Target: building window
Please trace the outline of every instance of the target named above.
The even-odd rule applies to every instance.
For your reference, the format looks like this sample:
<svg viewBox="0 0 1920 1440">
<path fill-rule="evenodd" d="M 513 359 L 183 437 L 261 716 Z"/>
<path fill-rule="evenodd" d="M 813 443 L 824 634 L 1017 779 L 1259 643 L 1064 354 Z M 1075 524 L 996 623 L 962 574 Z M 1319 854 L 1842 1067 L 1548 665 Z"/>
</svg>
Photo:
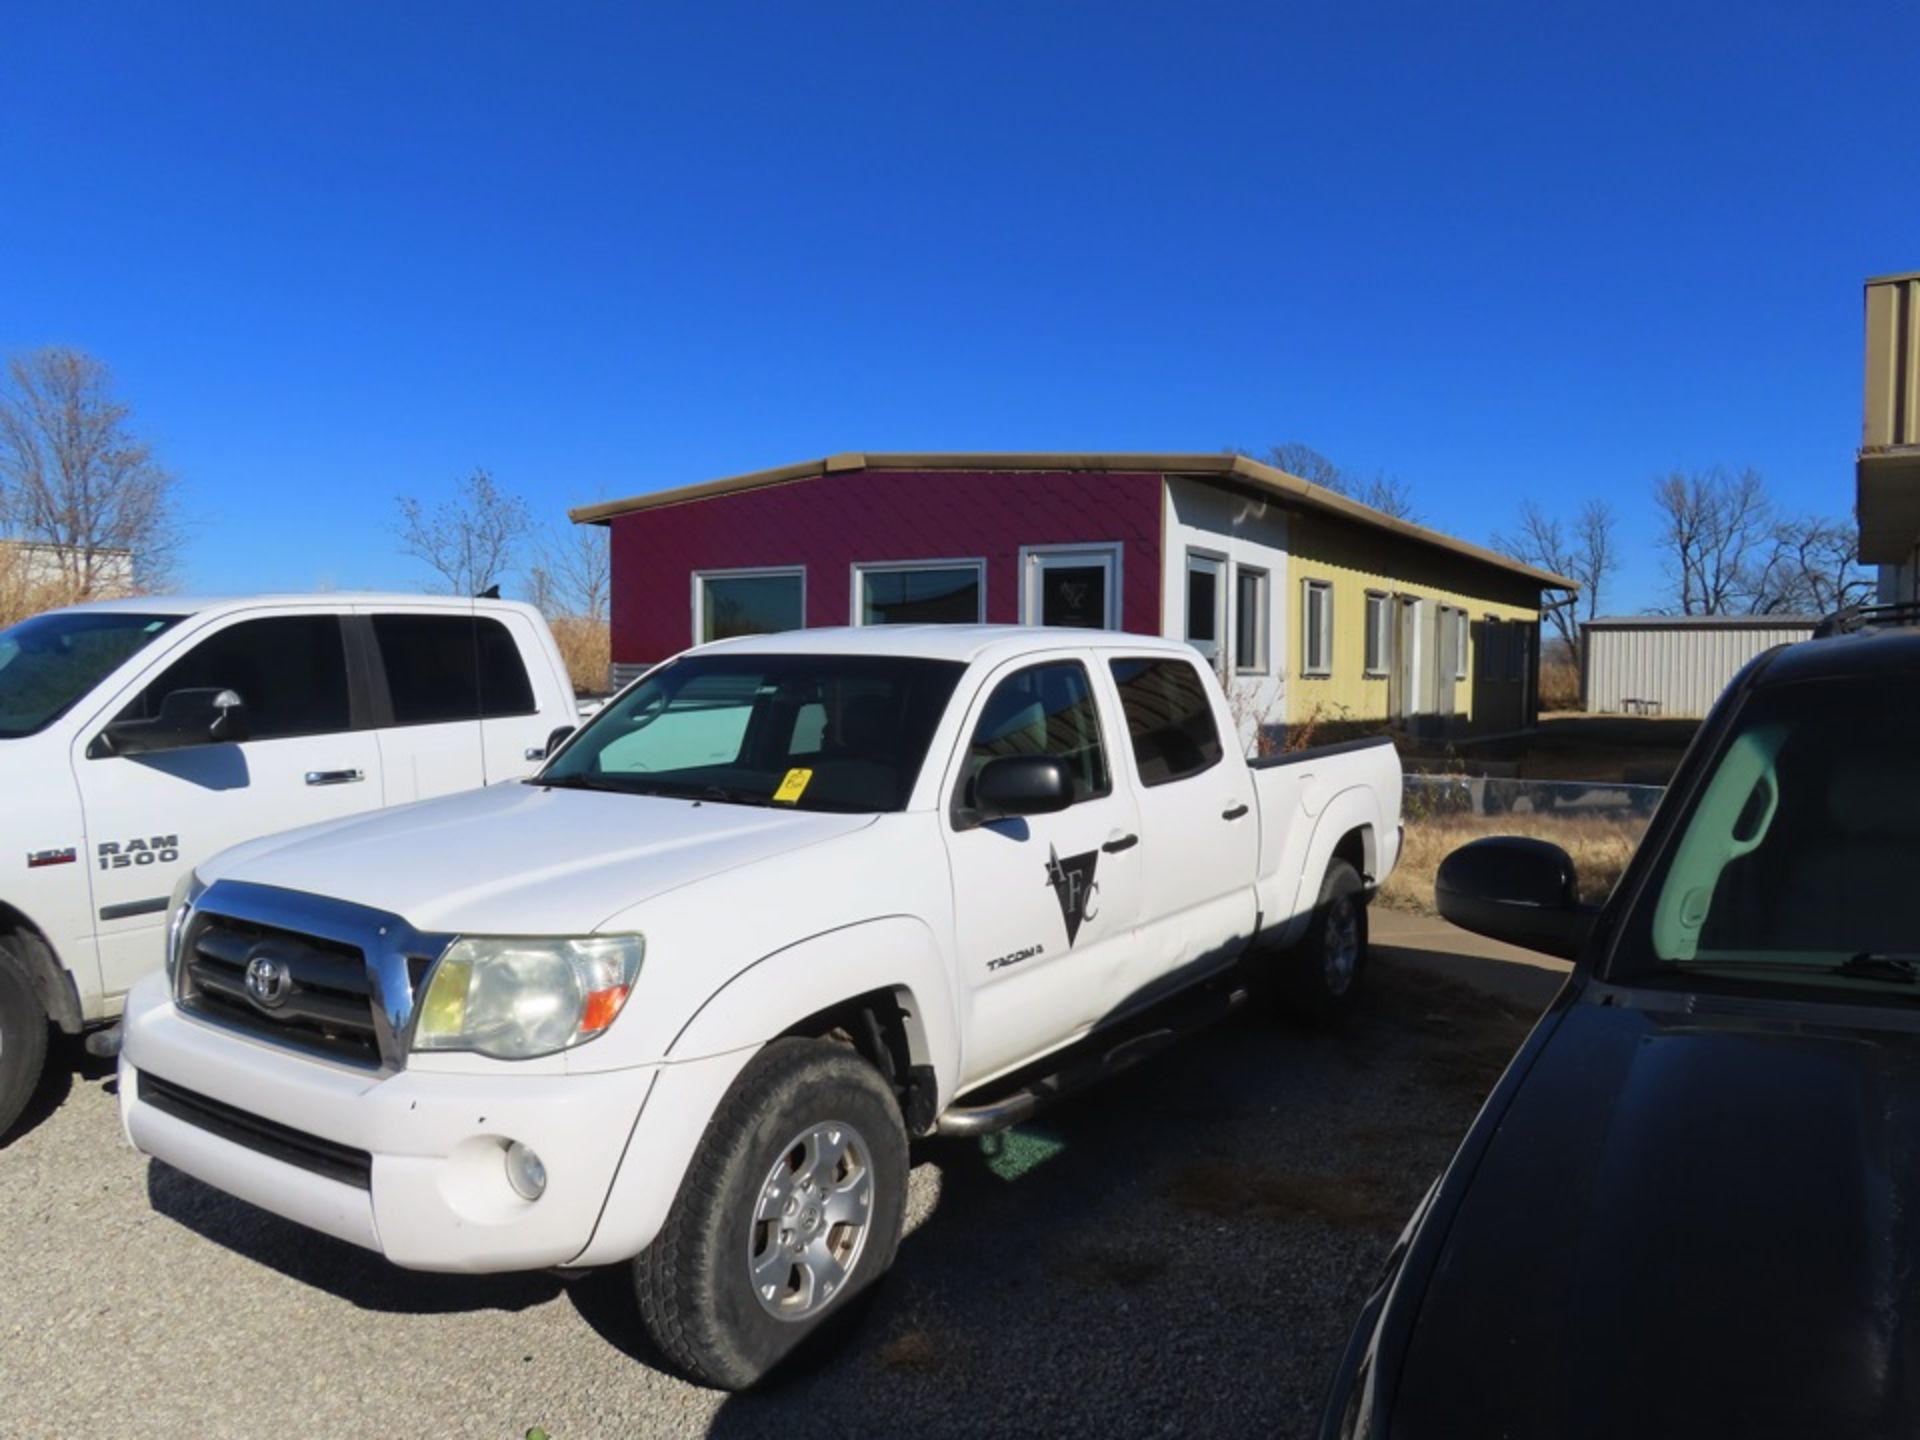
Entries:
<svg viewBox="0 0 1920 1440">
<path fill-rule="evenodd" d="M 1308 676 L 1325 676 L 1331 674 L 1333 641 L 1333 596 L 1330 582 L 1310 580 L 1304 582 L 1302 674 Z"/>
<path fill-rule="evenodd" d="M 1495 682 L 1499 677 L 1498 655 L 1502 626 L 1498 618 L 1487 614 L 1484 618 L 1476 674 L 1477 679 L 1482 682 Z"/>
<path fill-rule="evenodd" d="M 1236 568 L 1236 602 L 1234 626 L 1234 662 L 1236 670 L 1243 674 L 1266 674 L 1269 668 L 1268 611 L 1268 573 L 1263 570 L 1241 566 Z"/>
<path fill-rule="evenodd" d="M 804 572 L 801 568 L 700 573 L 694 576 L 694 643 L 748 635 L 772 633 L 804 627 Z"/>
<path fill-rule="evenodd" d="M 1383 592 L 1369 591 L 1366 596 L 1366 610 L 1364 672 L 1369 677 L 1384 677 L 1387 673 L 1388 659 L 1391 649 L 1391 622 L 1392 610 L 1389 596 Z"/>
<path fill-rule="evenodd" d="M 1530 638 L 1521 621 L 1511 621 L 1501 627 L 1507 632 L 1504 678 L 1511 683 L 1524 680 Z"/>
<path fill-rule="evenodd" d="M 1186 639 L 1213 667 L 1218 668 L 1222 632 L 1225 594 L 1222 582 L 1223 563 L 1220 559 L 1197 552 L 1189 552 L 1187 558 Z"/>
<path fill-rule="evenodd" d="M 1117 543 L 1089 545 L 1023 547 L 1020 558 L 1022 578 L 1022 617 L 1025 624 L 1105 629 L 1119 629 L 1122 547 Z"/>
<path fill-rule="evenodd" d="M 1455 671 L 1454 678 L 1458 681 L 1467 680 L 1469 670 L 1470 627 L 1468 613 L 1463 609 L 1454 609 L 1451 617 L 1454 630 Z"/>
<path fill-rule="evenodd" d="M 917 623 L 981 623 L 985 617 L 985 561 L 965 560 L 855 566 L 853 624 L 862 625 Z"/>
</svg>

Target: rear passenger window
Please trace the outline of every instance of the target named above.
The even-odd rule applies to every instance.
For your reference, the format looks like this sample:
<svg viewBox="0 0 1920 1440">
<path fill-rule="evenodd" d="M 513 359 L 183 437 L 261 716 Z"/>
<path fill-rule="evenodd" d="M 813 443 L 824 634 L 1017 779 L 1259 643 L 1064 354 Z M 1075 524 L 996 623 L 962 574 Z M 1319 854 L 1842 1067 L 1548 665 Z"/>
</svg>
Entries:
<svg viewBox="0 0 1920 1440">
<path fill-rule="evenodd" d="M 345 651 L 340 620 L 332 615 L 271 617 L 240 622 L 203 639 L 151 683 L 117 718 L 124 720 L 153 719 L 166 695 L 182 688 L 229 688 L 239 693 L 246 705 L 253 741 L 345 731 L 352 727 Z"/>
<path fill-rule="evenodd" d="M 536 713 L 533 691 L 517 646 L 504 625 L 492 618 L 451 615 L 385 614 L 372 617 L 396 725 L 417 725 Z"/>
<path fill-rule="evenodd" d="M 1051 756 L 1066 762 L 1075 779 L 1075 802 L 1109 793 L 1109 769 L 1087 671 L 1079 663 L 1065 662 L 1036 666 L 1006 678 L 992 693 L 978 723 L 968 751 L 963 782 L 968 787 L 989 760 L 1011 756 Z"/>
<path fill-rule="evenodd" d="M 1203 772 L 1222 760 L 1223 748 L 1208 697 L 1195 667 L 1181 660 L 1137 658 L 1111 661 L 1111 670 L 1119 692 L 1142 785 L 1151 786 L 1172 782 Z"/>
</svg>

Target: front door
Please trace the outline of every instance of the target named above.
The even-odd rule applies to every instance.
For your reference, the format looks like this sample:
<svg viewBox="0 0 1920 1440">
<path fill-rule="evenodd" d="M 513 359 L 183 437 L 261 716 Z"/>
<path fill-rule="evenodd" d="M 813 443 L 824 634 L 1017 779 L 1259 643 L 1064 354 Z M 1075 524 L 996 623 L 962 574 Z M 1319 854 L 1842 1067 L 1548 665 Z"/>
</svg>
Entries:
<svg viewBox="0 0 1920 1440">
<path fill-rule="evenodd" d="M 104 992 L 113 996 L 162 963 L 164 909 L 176 882 L 190 867 L 243 840 L 380 806 L 383 791 L 375 732 L 355 725 L 341 620 L 337 613 L 281 613 L 237 620 L 196 641 L 190 650 L 122 700 L 117 711 L 81 734 L 73 757 L 84 815 Z M 107 719 L 149 718 L 172 690 L 206 687 L 234 689 L 246 703 L 250 739 L 124 756 L 104 753 L 96 740 Z"/>
<path fill-rule="evenodd" d="M 962 1088 L 1016 1067 L 1102 1018 L 1113 977 L 1129 969 L 1141 888 L 1138 814 L 1130 793 L 1115 785 L 1110 744 L 1086 665 L 1078 659 L 1033 664 L 1002 675 L 975 701 L 946 824 L 959 960 L 971 1010 Z M 993 758 L 1050 754 L 1067 762 L 1076 779 L 1074 804 L 1055 814 L 977 823 L 968 811 L 971 779 Z"/>
<path fill-rule="evenodd" d="M 1022 617 L 1025 624 L 1104 629 L 1120 628 L 1120 550 L 1118 545 L 1096 545 L 1077 547 L 1049 547 L 1024 551 Z"/>
</svg>

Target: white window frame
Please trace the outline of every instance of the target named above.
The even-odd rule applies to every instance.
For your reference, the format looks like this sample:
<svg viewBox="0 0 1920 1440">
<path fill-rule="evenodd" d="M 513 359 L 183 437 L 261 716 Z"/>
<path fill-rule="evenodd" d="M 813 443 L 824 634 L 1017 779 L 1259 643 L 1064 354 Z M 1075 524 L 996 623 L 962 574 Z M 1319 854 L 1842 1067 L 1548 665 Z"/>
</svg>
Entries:
<svg viewBox="0 0 1920 1440">
<path fill-rule="evenodd" d="M 978 605 L 974 623 L 985 623 L 987 607 L 987 562 L 982 556 L 929 560 L 855 562 L 850 567 L 850 624 L 857 627 L 869 624 L 863 617 L 863 583 L 870 574 L 912 571 L 973 569 L 978 577 Z"/>
<path fill-rule="evenodd" d="M 1393 597 L 1389 592 L 1369 589 L 1365 593 L 1365 630 L 1363 638 L 1363 677 L 1373 679 L 1389 679 L 1392 660 Z M 1371 665 L 1367 663 L 1367 649 L 1375 650 L 1378 663 Z"/>
<path fill-rule="evenodd" d="M 1266 567 L 1235 563 L 1233 568 L 1231 604 L 1226 643 L 1230 644 L 1234 673 L 1238 675 L 1265 676 L 1272 672 L 1271 624 L 1271 571 Z M 1240 627 L 1242 619 L 1241 580 L 1243 576 L 1255 579 L 1256 600 L 1253 619 L 1256 660 L 1253 664 L 1240 664 Z"/>
<path fill-rule="evenodd" d="M 697 646 L 708 642 L 703 637 L 704 627 L 703 623 L 707 581 L 716 580 L 754 578 L 797 577 L 800 583 L 800 599 L 801 629 L 807 628 L 807 571 L 804 565 L 745 567 L 694 571 L 691 577 L 691 621 L 692 643 Z"/>
<path fill-rule="evenodd" d="M 1022 624 L 1041 626 L 1040 581 L 1045 569 L 1051 564 L 1072 565 L 1100 564 L 1108 569 L 1104 630 L 1121 630 L 1124 550 L 1122 542 L 1115 541 L 1021 546 L 1019 551 L 1021 614 Z"/>
<path fill-rule="evenodd" d="M 1222 670 L 1222 656 L 1229 630 L 1229 604 L 1227 587 L 1231 580 L 1231 569 L 1227 557 L 1217 552 L 1191 547 L 1186 550 L 1186 563 L 1181 577 L 1187 582 L 1183 592 L 1184 640 L 1217 671 Z M 1195 640 L 1193 633 L 1193 617 L 1191 605 L 1191 578 L 1196 568 L 1210 570 L 1214 580 L 1214 639 L 1210 642 Z"/>
<path fill-rule="evenodd" d="M 1301 673 L 1303 677 L 1330 677 L 1333 672 L 1333 583 L 1323 579 L 1303 579 L 1302 584 L 1302 662 Z M 1316 590 L 1323 594 L 1319 639 L 1323 653 L 1318 664 L 1314 659 L 1315 639 L 1312 596 Z"/>
</svg>

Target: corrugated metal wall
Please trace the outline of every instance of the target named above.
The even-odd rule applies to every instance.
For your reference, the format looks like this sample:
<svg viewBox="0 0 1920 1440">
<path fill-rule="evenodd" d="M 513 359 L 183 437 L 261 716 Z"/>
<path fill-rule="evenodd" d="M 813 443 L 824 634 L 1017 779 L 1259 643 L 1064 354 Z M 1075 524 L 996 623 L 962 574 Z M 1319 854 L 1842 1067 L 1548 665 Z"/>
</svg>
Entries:
<svg viewBox="0 0 1920 1440">
<path fill-rule="evenodd" d="M 1587 628 L 1585 635 L 1584 708 L 1597 713 L 1627 713 L 1629 700 L 1655 702 L 1664 716 L 1704 717 L 1737 672 L 1751 659 L 1776 645 L 1804 640 L 1810 637 L 1811 625 L 1784 623 L 1778 626 L 1736 625 L 1720 626 L 1706 625 Z"/>
</svg>

